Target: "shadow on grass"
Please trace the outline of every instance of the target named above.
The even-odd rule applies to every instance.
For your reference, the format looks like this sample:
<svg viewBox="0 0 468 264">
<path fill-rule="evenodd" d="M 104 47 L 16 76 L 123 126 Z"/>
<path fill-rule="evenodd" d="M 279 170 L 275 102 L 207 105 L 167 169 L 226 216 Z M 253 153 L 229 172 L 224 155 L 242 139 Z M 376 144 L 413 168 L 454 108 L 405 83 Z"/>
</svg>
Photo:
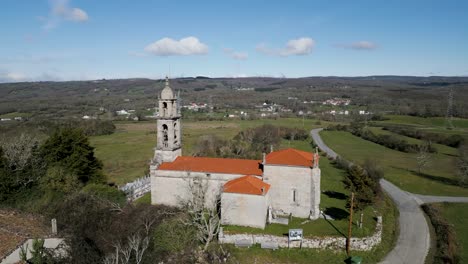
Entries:
<svg viewBox="0 0 468 264">
<path fill-rule="evenodd" d="M 339 220 L 347 218 L 349 215 L 350 214 L 346 211 L 340 208 L 334 207 L 328 207 L 330 208 L 326 208 L 324 212 L 325 214 L 330 216 L 334 219 Z"/>
<path fill-rule="evenodd" d="M 411 173 L 417 176 L 434 181 L 449 185 L 458 186 L 459 186 L 459 181 L 455 180 L 457 179 L 452 179 L 439 176 L 436 176 L 424 173 L 418 173 L 418 172 L 414 170 L 410 170 Z"/>
<path fill-rule="evenodd" d="M 326 191 L 325 190 L 324 194 L 331 198 L 333 198 L 341 200 L 345 200 L 348 196 L 343 193 L 334 191 L 328 191 L 330 190 Z"/>
<path fill-rule="evenodd" d="M 326 222 L 332 226 L 335 230 L 337 232 L 341 235 L 341 236 L 346 238 L 346 235 L 337 228 L 333 223 L 333 222 L 329 220 L 325 217 L 326 218 L 324 218 Z"/>
</svg>

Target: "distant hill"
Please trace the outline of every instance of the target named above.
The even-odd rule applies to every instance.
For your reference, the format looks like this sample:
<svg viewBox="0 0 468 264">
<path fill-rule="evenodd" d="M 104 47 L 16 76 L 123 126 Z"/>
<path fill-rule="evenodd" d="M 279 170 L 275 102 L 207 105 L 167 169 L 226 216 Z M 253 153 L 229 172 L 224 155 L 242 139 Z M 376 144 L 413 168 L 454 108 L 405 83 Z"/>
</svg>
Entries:
<svg viewBox="0 0 468 264">
<path fill-rule="evenodd" d="M 297 102 L 293 102 L 287 98 L 297 98 L 297 101 L 319 101 L 335 97 L 350 97 L 353 105 L 384 111 L 394 111 L 404 113 L 418 113 L 422 111 L 436 115 L 445 115 L 449 87 L 455 91 L 454 113 L 459 116 L 468 116 L 466 105 L 468 101 L 468 77 L 441 77 L 435 76 L 427 77 L 405 76 L 324 77 L 284 78 L 258 77 L 234 78 L 210 78 L 203 76 L 175 78 L 170 83 L 175 92 L 180 92 L 183 102 L 209 102 L 209 97 L 216 108 L 251 108 L 268 100 L 297 108 Z M 90 115 L 97 113 L 101 107 L 110 112 L 122 109 L 132 109 L 141 110 L 154 107 L 159 93 L 164 85 L 164 80 L 155 80 L 140 78 L 124 79 L 57 82 L 38 82 L 6 83 L 0 84 L 0 115 L 13 112 L 32 113 L 36 116 L 53 117 L 79 117 L 85 114 Z"/>
</svg>

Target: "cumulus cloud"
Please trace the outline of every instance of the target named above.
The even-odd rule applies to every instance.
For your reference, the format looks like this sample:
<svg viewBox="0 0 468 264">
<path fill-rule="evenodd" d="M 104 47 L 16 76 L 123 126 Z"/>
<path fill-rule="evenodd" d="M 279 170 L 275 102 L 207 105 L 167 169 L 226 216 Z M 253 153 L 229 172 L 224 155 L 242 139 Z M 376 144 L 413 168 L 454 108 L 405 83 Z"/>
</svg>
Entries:
<svg viewBox="0 0 468 264">
<path fill-rule="evenodd" d="M 347 49 L 362 50 L 375 50 L 378 46 L 378 45 L 372 42 L 368 41 L 357 41 L 359 42 L 355 42 L 346 44 L 341 44 L 335 45 L 338 47 Z"/>
<path fill-rule="evenodd" d="M 226 54 L 232 58 L 238 60 L 244 60 L 248 59 L 248 53 L 244 52 L 239 52 L 229 48 L 225 48 L 224 51 L 225 55 Z"/>
<path fill-rule="evenodd" d="M 205 43 L 200 42 L 198 38 L 191 36 L 179 40 L 175 40 L 170 38 L 163 38 L 150 44 L 145 47 L 145 51 L 158 56 L 186 55 L 193 55 L 208 54 L 208 47 Z"/>
<path fill-rule="evenodd" d="M 47 30 L 57 27 L 60 22 L 64 20 L 75 22 L 83 22 L 89 20 L 88 14 L 82 9 L 75 7 L 70 7 L 69 0 L 50 0 L 51 9 L 48 17 L 37 17 L 45 23 L 43 27 Z"/>
<path fill-rule="evenodd" d="M 311 53 L 315 45 L 315 41 L 311 38 L 305 37 L 289 40 L 284 48 L 279 49 L 275 49 L 269 48 L 266 44 L 262 43 L 256 46 L 256 50 L 261 53 L 269 55 L 285 56 L 298 55 L 307 55 Z"/>
</svg>

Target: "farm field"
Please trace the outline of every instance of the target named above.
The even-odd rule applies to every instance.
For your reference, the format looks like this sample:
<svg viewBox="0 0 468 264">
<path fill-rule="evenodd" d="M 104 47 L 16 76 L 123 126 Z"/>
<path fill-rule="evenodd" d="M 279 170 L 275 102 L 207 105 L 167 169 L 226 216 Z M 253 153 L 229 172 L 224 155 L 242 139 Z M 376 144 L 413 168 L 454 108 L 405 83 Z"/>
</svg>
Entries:
<svg viewBox="0 0 468 264">
<path fill-rule="evenodd" d="M 459 196 L 468 196 L 468 189 L 457 186 L 456 181 L 455 157 L 442 151 L 430 154 L 431 158 L 430 164 L 422 170 L 422 174 L 418 176 L 417 169 L 416 154 L 399 152 L 360 138 L 355 136 L 348 132 L 338 131 L 322 131 L 321 135 L 325 143 L 346 159 L 359 163 L 363 162 L 367 159 L 376 159 L 385 168 L 385 178 L 405 190 L 415 193 L 436 195 Z"/>
<path fill-rule="evenodd" d="M 424 127 L 434 128 L 445 129 L 446 123 L 445 117 L 432 117 L 428 118 L 412 116 L 404 115 L 388 115 L 384 116 L 390 120 L 379 121 L 375 123 L 388 124 L 386 123 L 393 124 L 401 124 L 414 125 Z M 452 118 L 452 122 L 455 128 L 455 130 L 460 129 L 464 129 L 468 128 L 468 119 L 456 118 Z"/>
<path fill-rule="evenodd" d="M 468 119 L 454 118 L 452 121 L 454 128 L 452 129 L 446 129 L 446 123 L 445 118 L 441 117 L 435 117 L 427 118 L 411 116 L 401 115 L 386 115 L 385 117 L 390 119 L 382 121 L 376 121 L 372 122 L 372 125 L 377 126 L 383 126 L 387 125 L 398 126 L 413 128 L 418 130 L 449 135 L 458 134 L 468 139 Z"/>
</svg>

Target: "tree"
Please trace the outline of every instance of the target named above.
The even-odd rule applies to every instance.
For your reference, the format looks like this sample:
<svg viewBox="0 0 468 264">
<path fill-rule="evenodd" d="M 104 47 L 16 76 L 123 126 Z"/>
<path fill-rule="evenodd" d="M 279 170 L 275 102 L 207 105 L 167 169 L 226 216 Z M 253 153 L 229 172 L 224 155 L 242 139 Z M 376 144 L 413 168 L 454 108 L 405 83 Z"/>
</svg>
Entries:
<svg viewBox="0 0 468 264">
<path fill-rule="evenodd" d="M 345 188 L 355 193 L 354 202 L 354 208 L 360 211 L 362 211 L 366 206 L 374 203 L 376 195 L 375 190 L 376 188 L 375 185 L 379 184 L 372 178 L 369 175 L 361 166 L 356 165 L 352 165 L 348 170 L 346 175 L 343 181 Z M 348 201 L 348 208 L 350 205 L 350 201 Z"/>
<path fill-rule="evenodd" d="M 39 141 L 34 137 L 28 134 L 23 133 L 18 136 L 3 138 L 0 144 L 3 150 L 4 161 L 4 165 L 10 172 L 10 176 L 14 179 L 14 184 L 20 187 L 26 187 L 37 183 L 45 171 L 46 165 L 42 157 L 39 152 Z"/>
<path fill-rule="evenodd" d="M 63 168 L 68 174 L 76 176 L 79 182 L 85 184 L 89 182 L 99 183 L 104 181 L 104 176 L 101 170 L 102 168 L 102 164 L 94 155 L 94 148 L 90 146 L 88 139 L 82 132 L 83 131 L 71 128 L 63 128 L 56 131 L 41 147 L 41 152 L 49 166 L 57 165 Z"/>
<path fill-rule="evenodd" d="M 458 165 L 458 174 L 459 178 L 458 178 L 460 186 L 467 186 L 468 184 L 468 144 L 464 143 L 463 143 L 459 146 L 458 150 L 459 154 L 457 165 Z"/>
<path fill-rule="evenodd" d="M 197 238 L 203 245 L 203 252 L 205 252 L 210 244 L 217 236 L 221 225 L 220 216 L 220 199 L 219 195 L 210 200 L 207 196 L 208 190 L 208 181 L 196 177 L 189 181 L 189 195 L 188 199 L 182 201 L 182 206 L 188 214 L 188 218 L 184 220 L 185 224 L 195 228 L 197 234 Z"/>
<path fill-rule="evenodd" d="M 378 195 L 381 193 L 381 187 L 379 183 L 380 179 L 384 178 L 384 171 L 383 169 L 375 159 L 366 159 L 362 166 L 364 170 L 365 170 L 367 174 L 372 180 L 372 185 L 370 186 L 375 194 Z"/>
<path fill-rule="evenodd" d="M 33 249 L 29 250 L 32 256 L 30 259 L 27 258 L 28 246 L 27 244 L 26 247 L 20 247 L 20 256 L 21 260 L 25 263 L 36 264 L 41 264 L 54 263 L 51 256 L 50 252 L 47 252 L 46 248 L 44 246 L 44 239 L 34 239 L 33 241 L 32 248 Z"/>
<path fill-rule="evenodd" d="M 416 160 L 417 164 L 418 174 L 421 174 L 423 168 L 425 168 L 428 164 L 431 158 L 429 152 L 428 153 L 429 145 L 427 144 L 422 144 L 418 146 L 418 151 L 416 155 Z"/>
</svg>

